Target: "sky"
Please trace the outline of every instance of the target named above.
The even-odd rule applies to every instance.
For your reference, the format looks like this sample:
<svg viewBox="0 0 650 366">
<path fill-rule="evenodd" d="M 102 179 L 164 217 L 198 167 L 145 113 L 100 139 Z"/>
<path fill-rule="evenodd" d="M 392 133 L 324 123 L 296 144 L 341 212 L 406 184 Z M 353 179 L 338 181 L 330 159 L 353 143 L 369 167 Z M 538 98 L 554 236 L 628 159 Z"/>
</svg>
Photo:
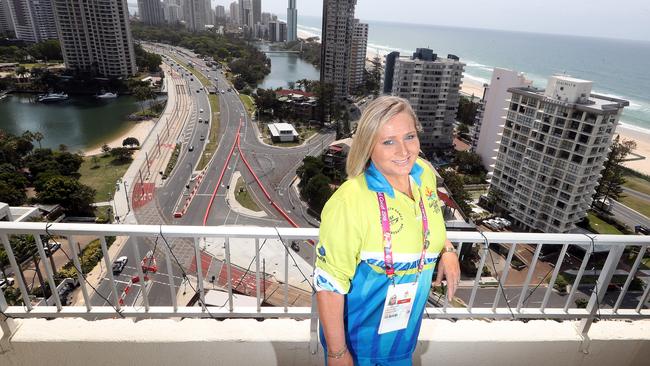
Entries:
<svg viewBox="0 0 650 366">
<path fill-rule="evenodd" d="M 650 1 L 646 0 L 477 0 L 454 1 L 424 0 L 357 0 L 356 17 L 366 21 L 374 20 L 435 25 L 491 29 L 584 36 L 630 39 L 650 41 Z M 297 0 L 298 15 L 322 16 L 322 0 Z M 262 0 L 262 11 L 276 13 L 280 18 L 286 18 L 287 0 Z M 227 7 L 233 0 L 212 0 L 213 5 L 221 4 Z M 129 0 L 130 4 L 138 1 Z"/>
</svg>

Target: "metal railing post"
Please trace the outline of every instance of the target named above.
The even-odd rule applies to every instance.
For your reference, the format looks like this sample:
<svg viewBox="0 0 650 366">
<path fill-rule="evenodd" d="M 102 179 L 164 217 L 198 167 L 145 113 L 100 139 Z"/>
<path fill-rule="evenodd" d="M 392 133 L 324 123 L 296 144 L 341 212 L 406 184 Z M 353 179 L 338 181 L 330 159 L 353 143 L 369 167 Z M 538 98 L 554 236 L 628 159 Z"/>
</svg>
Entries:
<svg viewBox="0 0 650 366">
<path fill-rule="evenodd" d="M 620 245 L 610 247 L 610 251 L 596 283 L 586 308 L 588 313 L 588 317 L 582 319 L 578 325 L 578 330 L 584 339 L 581 345 L 581 351 L 587 352 L 588 342 L 588 332 L 593 321 L 600 309 L 600 304 L 602 301 L 607 290 L 608 286 L 612 279 L 614 273 L 625 249 L 625 246 Z"/>
</svg>

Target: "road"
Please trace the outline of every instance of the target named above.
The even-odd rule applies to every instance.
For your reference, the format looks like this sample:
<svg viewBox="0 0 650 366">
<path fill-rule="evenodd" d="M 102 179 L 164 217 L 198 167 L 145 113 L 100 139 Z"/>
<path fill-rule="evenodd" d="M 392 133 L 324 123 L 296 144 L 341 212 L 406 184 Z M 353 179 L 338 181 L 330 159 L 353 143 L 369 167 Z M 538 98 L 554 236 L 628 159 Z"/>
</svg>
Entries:
<svg viewBox="0 0 650 366">
<path fill-rule="evenodd" d="M 641 224 L 650 227 L 650 219 L 643 215 L 614 200 L 610 200 L 611 204 L 611 212 L 616 219 L 630 227 L 632 230 L 637 225 Z"/>
</svg>

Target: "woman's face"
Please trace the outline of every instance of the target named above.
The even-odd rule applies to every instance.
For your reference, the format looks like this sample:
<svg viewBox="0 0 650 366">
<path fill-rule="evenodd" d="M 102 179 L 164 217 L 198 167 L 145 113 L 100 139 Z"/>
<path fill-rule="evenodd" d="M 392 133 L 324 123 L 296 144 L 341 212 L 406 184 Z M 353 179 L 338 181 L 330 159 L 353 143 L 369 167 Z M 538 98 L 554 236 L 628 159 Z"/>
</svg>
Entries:
<svg viewBox="0 0 650 366">
<path fill-rule="evenodd" d="M 376 142 L 372 150 L 371 159 L 377 168 L 387 179 L 390 183 L 394 183 L 394 179 L 399 179 L 408 176 L 418 156 L 420 146 L 414 120 L 408 113 L 403 112 L 396 115 L 382 126 L 378 131 L 376 135 Z"/>
</svg>

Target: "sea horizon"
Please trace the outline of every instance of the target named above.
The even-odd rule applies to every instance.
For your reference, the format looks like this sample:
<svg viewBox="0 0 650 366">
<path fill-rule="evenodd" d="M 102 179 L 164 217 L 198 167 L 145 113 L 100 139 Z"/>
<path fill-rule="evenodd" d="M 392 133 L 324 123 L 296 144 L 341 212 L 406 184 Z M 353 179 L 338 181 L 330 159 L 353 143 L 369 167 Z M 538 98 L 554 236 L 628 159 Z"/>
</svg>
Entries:
<svg viewBox="0 0 650 366">
<path fill-rule="evenodd" d="M 475 83 L 489 83 L 495 66 L 522 72 L 539 88 L 545 88 L 549 76 L 561 74 L 592 81 L 594 86 L 591 93 L 627 100 L 631 103 L 626 107 L 619 122 L 623 127 L 650 135 L 650 89 L 645 89 L 642 85 L 650 85 L 650 74 L 646 70 L 644 60 L 650 59 L 650 41 L 623 39 L 486 29 L 481 28 L 459 27 L 368 20 L 369 25 L 368 58 L 375 52 L 381 57 L 389 52 L 396 51 L 409 56 L 419 47 L 430 48 L 439 55 L 455 54 L 466 64 L 464 77 Z M 314 16 L 299 16 L 298 29 L 306 34 L 321 37 L 321 18 Z"/>
</svg>

